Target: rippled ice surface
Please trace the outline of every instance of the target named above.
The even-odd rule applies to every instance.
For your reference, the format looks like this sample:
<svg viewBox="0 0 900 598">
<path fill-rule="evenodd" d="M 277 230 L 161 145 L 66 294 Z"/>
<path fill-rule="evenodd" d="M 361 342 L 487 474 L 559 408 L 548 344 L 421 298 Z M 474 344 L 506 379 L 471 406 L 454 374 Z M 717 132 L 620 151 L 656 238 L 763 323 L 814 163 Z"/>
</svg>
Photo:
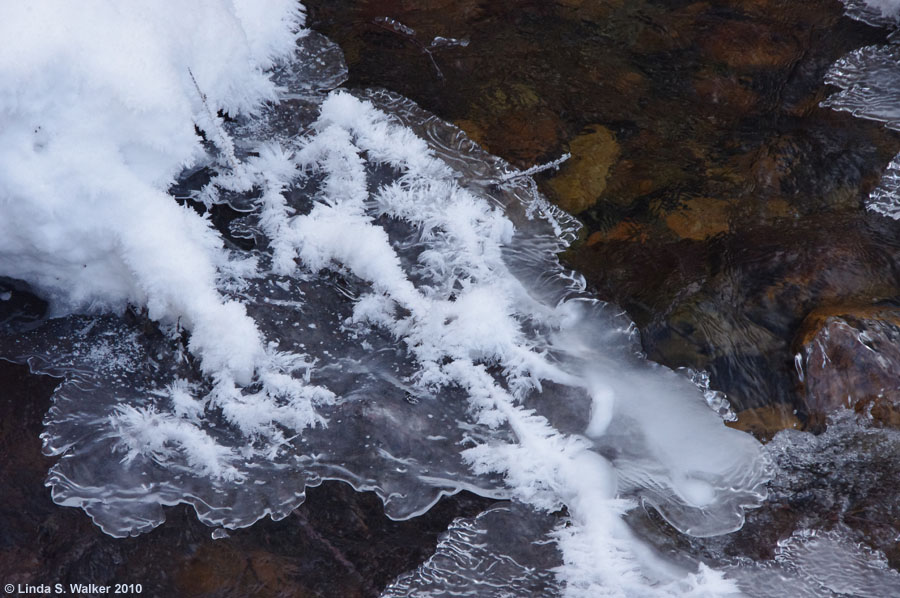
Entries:
<svg viewBox="0 0 900 598">
<path fill-rule="evenodd" d="M 885 123 L 891 129 L 900 130 L 900 48 L 895 33 L 890 44 L 881 46 L 871 46 L 858 49 L 843 57 L 831 67 L 826 75 L 826 82 L 842 89 L 825 100 L 822 105 L 838 110 L 849 112 L 858 117 Z M 868 209 L 895 219 L 900 218 L 900 155 L 889 164 L 877 188 L 871 193 L 867 203 Z M 895 29 L 900 23 L 900 7 L 893 1 L 853 0 L 844 0 L 848 16 L 875 26 Z"/>
<path fill-rule="evenodd" d="M 433 556 L 415 571 L 403 575 L 392 583 L 382 594 L 382 598 L 478 596 L 484 598 L 499 598 L 513 596 L 557 596 L 562 591 L 547 564 L 561 565 L 562 561 L 555 545 L 551 541 L 534 539 L 548 536 L 556 523 L 551 515 L 536 516 L 521 504 L 513 503 L 494 507 L 476 517 L 456 519 L 441 539 Z"/>
<path fill-rule="evenodd" d="M 776 598 L 788 594 L 799 598 L 885 598 L 900 595 L 900 574 L 889 568 L 884 556 L 849 540 L 846 534 L 840 531 L 816 532 L 803 531 L 795 534 L 779 544 L 774 561 L 762 563 L 740 561 L 725 569 L 735 578 L 746 595 L 756 598 Z"/>
<path fill-rule="evenodd" d="M 732 576 L 747 595 L 760 598 L 783 596 L 787 587 L 791 595 L 806 598 L 874 598 L 900 595 L 900 573 L 890 568 L 884 554 L 865 545 L 874 539 L 867 534 L 891 532 L 889 521 L 877 521 L 880 517 L 896 511 L 900 497 L 893 489 L 893 482 L 900 467 L 900 433 L 894 430 L 875 427 L 869 420 L 849 411 L 843 411 L 831 418 L 826 432 L 818 436 L 793 430 L 781 431 L 766 448 L 775 468 L 773 480 L 769 484 L 771 500 L 777 504 L 788 504 L 790 498 L 802 497 L 809 507 L 799 518 L 797 531 L 777 544 L 773 561 L 753 562 L 746 558 L 726 559 L 718 564 Z M 863 531 L 851 529 L 842 520 L 857 517 L 872 518 L 873 524 Z M 877 507 L 869 507 L 870 512 L 858 513 L 861 498 L 864 505 L 869 497 L 878 502 Z M 895 541 L 896 528 L 887 542 Z"/>
<path fill-rule="evenodd" d="M 727 595 L 735 586 L 711 570 L 675 567 L 636 540 L 620 516 L 640 501 L 652 505 L 677 529 L 700 537 L 739 529 L 746 509 L 763 501 L 768 468 L 751 436 L 726 428 L 688 377 L 643 360 L 632 323 L 614 307 L 589 298 L 580 275 L 564 270 L 555 258 L 577 235 L 577 222 L 539 197 L 531 179 L 478 148 L 459 131 L 402 98 L 383 91 L 323 93 L 345 77 L 339 50 L 318 35 L 305 37 L 301 62 L 275 75 L 288 89 L 280 104 L 230 128 L 240 158 L 249 164 L 271 158 L 273 143 L 290 167 L 284 179 L 248 193 L 203 188 L 204 170 L 186 173 L 175 194 L 228 205 L 245 214 L 221 225 L 235 255 L 255 259 L 259 276 L 221 281 L 226 293 L 243 303 L 289 377 L 260 380 L 228 397 L 217 396 L 217 380 L 202 377 L 179 328 L 161 330 L 139 314 L 61 317 L 43 321 L 11 315 L 4 319 L 0 356 L 29 363 L 34 371 L 61 376 L 43 436 L 46 453 L 60 457 L 47 478 L 57 504 L 82 507 L 109 535 L 124 536 L 144 533 L 163 522 L 163 506 L 188 502 L 209 526 L 242 527 L 266 516 L 282 518 L 303 501 L 305 487 L 333 478 L 380 495 L 391 518 L 410 518 L 429 508 L 442 495 L 465 489 L 514 502 L 453 526 L 429 563 L 392 586 L 387 595 L 481 595 L 482 583 L 520 596 L 560 590 L 570 596 L 625 595 Z M 271 388 L 303 388 L 303 402 Z M 10 282 L 7 292 L 18 296 L 24 292 Z M 284 268 L 296 257 L 301 269 Z"/>
<path fill-rule="evenodd" d="M 860 21 L 877 27 L 895 25 L 900 21 L 898 17 L 897 10 L 898 6 L 895 0 L 842 0 L 845 6 L 846 14 L 851 17 Z"/>
</svg>

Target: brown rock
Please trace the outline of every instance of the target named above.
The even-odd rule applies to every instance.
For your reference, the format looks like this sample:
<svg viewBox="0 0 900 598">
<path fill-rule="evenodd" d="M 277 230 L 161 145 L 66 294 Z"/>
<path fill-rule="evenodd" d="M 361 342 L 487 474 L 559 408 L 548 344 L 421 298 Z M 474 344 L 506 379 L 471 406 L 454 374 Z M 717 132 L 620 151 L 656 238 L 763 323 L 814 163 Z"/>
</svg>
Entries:
<svg viewBox="0 0 900 598">
<path fill-rule="evenodd" d="M 670 213 L 665 218 L 667 226 L 679 236 L 684 239 L 703 240 L 721 233 L 728 232 L 730 227 L 729 223 L 732 206 L 730 202 L 719 199 L 702 197 L 687 201 L 684 208 Z"/>
<path fill-rule="evenodd" d="M 575 15 L 579 18 L 587 20 L 598 20 L 606 17 L 615 9 L 620 7 L 624 4 L 624 0 L 556 0 L 556 3 L 560 6 L 573 11 Z"/>
<path fill-rule="evenodd" d="M 721 75 L 710 69 L 699 74 L 694 81 L 694 89 L 701 102 L 717 106 L 732 112 L 735 119 L 743 117 L 749 112 L 756 109 L 760 99 L 758 95 L 750 89 L 750 81 L 743 81 L 732 73 L 727 75 Z M 720 115 L 723 110 L 719 110 L 716 115 Z"/>
<path fill-rule="evenodd" d="M 466 119 L 462 119 L 454 122 L 454 125 L 464 131 L 468 137 L 480 145 L 480 146 L 487 151 L 491 151 L 486 142 L 486 134 L 481 124 L 472 120 Z"/>
<path fill-rule="evenodd" d="M 750 433 L 762 441 L 768 441 L 779 431 L 787 429 L 799 429 L 803 427 L 796 414 L 789 406 L 782 404 L 743 410 L 737 414 L 738 418 L 735 422 L 726 422 L 727 426 Z"/>
<path fill-rule="evenodd" d="M 563 139 L 564 127 L 557 114 L 548 108 L 543 98 L 531 86 L 521 83 L 504 85 L 490 85 L 480 89 L 472 110 L 456 122 L 471 138 L 490 151 L 496 151 L 504 158 L 523 169 L 557 156 Z"/>
<path fill-rule="evenodd" d="M 483 140 L 487 147 L 503 147 L 505 158 L 521 167 L 529 167 L 539 163 L 546 154 L 559 146 L 562 134 L 562 127 L 558 118 L 546 109 L 536 108 L 525 108 L 506 111 L 486 129 Z"/>
<path fill-rule="evenodd" d="M 574 138 L 569 144 L 572 157 L 562 167 L 559 175 L 550 180 L 550 185 L 554 192 L 559 206 L 573 214 L 577 214 L 594 205 L 605 190 L 610 169 L 617 161 L 620 153 L 619 146 L 612 132 L 604 127 L 596 125 L 589 132 Z"/>
<path fill-rule="evenodd" d="M 790 33 L 759 22 L 734 20 L 718 23 L 710 35 L 703 40 L 703 48 L 710 58 L 736 69 L 778 68 L 786 66 L 800 59 L 803 51 L 801 42 Z"/>
<path fill-rule="evenodd" d="M 605 231 L 599 231 L 592 234 L 588 238 L 586 242 L 588 246 L 600 243 L 615 241 L 623 241 L 644 242 L 649 238 L 649 233 L 645 226 L 635 222 L 626 220 L 619 223 Z"/>
<path fill-rule="evenodd" d="M 795 361 L 801 397 L 810 415 L 810 426 L 814 429 L 821 429 L 829 413 L 841 408 L 850 408 L 862 413 L 867 413 L 878 422 L 893 427 L 900 427 L 900 310 L 891 308 L 867 307 L 833 307 L 817 309 L 810 313 L 802 324 L 795 341 Z"/>
</svg>

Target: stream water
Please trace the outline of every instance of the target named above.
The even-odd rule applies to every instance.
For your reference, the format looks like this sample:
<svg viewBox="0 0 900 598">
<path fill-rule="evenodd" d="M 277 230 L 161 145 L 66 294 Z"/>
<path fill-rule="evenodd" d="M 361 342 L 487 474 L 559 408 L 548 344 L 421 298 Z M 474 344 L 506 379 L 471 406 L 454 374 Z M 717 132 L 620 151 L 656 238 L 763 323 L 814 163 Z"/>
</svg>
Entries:
<svg viewBox="0 0 900 598">
<path fill-rule="evenodd" d="M 226 125 L 238 159 L 254 165 L 273 143 L 288 151 L 300 174 L 284 181 L 283 206 L 264 189 L 218 196 L 211 218 L 234 254 L 255 258 L 263 275 L 224 285 L 228 296 L 244 304 L 287 376 L 259 380 L 228 397 L 199 369 L 180 330 L 161 329 L 143 314 L 47 316 L 46 306 L 20 281 L 2 280 L 0 356 L 59 379 L 41 434 L 44 454 L 56 458 L 46 482 L 57 505 L 81 508 L 110 537 L 154 535 L 168 507 L 186 503 L 221 541 L 264 518 L 286 519 L 303 503 L 308 488 L 335 480 L 377 495 L 392 520 L 416 519 L 445 497 L 465 491 L 501 502 L 453 521 L 422 564 L 376 590 L 383 596 L 782 596 L 890 596 L 900 594 L 900 579 L 889 551 L 900 501 L 885 483 L 900 472 L 900 436 L 870 419 L 836 411 L 823 435 L 787 429 L 766 445 L 722 420 L 778 405 L 782 417 L 759 436 L 818 421 L 794 388 L 791 330 L 825 298 L 884 304 L 897 298 L 898 228 L 876 213 L 863 214 L 858 204 L 899 145 L 894 135 L 817 106 L 825 78 L 851 90 L 829 105 L 892 124 L 891 114 L 868 95 L 873 69 L 882 82 L 892 47 L 863 51 L 830 68 L 837 55 L 885 33 L 809 7 L 795 9 L 792 37 L 756 7 L 572 2 L 491 7 L 470 3 L 407 6 L 403 3 L 310 4 L 312 23 L 341 44 L 313 32 L 301 41 L 299 62 L 273 75 L 285 90 L 276 106 Z M 185 173 L 171 194 L 190 205 L 218 169 L 212 160 Z M 668 113 L 666 101 L 722 95 L 725 107 L 692 104 L 688 121 Z M 793 259 L 813 242 L 840 257 L 822 273 L 812 257 Z M 891 170 L 869 200 L 875 210 L 891 214 Z M 290 230 L 297 234 L 299 272 L 281 270 Z M 527 170 L 569 148 L 573 155 L 558 173 Z M 780 116 L 762 132 L 757 128 L 770 109 Z M 733 47 L 766 30 L 752 50 Z M 589 278 L 560 263 L 561 252 Z M 546 198 L 582 217 L 586 227 Z M 786 68 L 787 81 L 771 83 Z"/>
</svg>

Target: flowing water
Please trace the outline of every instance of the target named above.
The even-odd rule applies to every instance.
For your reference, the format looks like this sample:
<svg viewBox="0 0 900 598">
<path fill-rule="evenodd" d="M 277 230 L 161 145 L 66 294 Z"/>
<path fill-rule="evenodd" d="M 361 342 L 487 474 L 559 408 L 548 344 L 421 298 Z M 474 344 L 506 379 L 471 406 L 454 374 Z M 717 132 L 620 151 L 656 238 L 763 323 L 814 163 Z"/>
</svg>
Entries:
<svg viewBox="0 0 900 598">
<path fill-rule="evenodd" d="M 581 275 L 561 265 L 557 257 L 579 238 L 581 224 L 542 196 L 530 173 L 486 152 L 461 130 L 395 93 L 374 88 L 332 92 L 348 75 L 341 50 L 322 35 L 310 34 L 302 42 L 298 64 L 274 74 L 285 90 L 279 103 L 257 117 L 228 123 L 238 159 L 253 164 L 274 143 L 289 151 L 301 174 L 285 181 L 285 206 L 275 205 L 264 188 L 218 196 L 212 218 L 236 255 L 255 259 L 264 275 L 223 284 L 231 297 L 243 303 L 290 378 L 263 380 L 225 398 L 194 362 L 181 329 L 161 329 L 142 314 L 47 317 L 41 302 L 19 281 L 3 280 L 1 356 L 60 379 L 42 433 L 45 454 L 58 457 L 46 480 L 58 505 L 81 507 L 107 534 L 119 537 L 150 533 L 165 520 L 164 507 L 188 503 L 217 538 L 268 517 L 284 519 L 304 501 L 306 489 L 334 479 L 377 494 L 390 518 L 409 519 L 425 513 L 444 495 L 466 491 L 507 501 L 451 524 L 428 561 L 390 583 L 382 596 L 781 596 L 788 589 L 799 596 L 888 596 L 900 592 L 900 575 L 852 529 L 825 525 L 811 513 L 776 543 L 774 552 L 727 539 L 750 519 L 742 533 L 776 525 L 777 509 L 812 488 L 823 473 L 834 477 L 812 500 L 846 514 L 846 496 L 870 488 L 899 469 L 895 433 L 843 415 L 821 436 L 785 431 L 767 446 L 722 422 L 731 409 L 703 371 L 675 371 L 645 359 L 637 327 L 619 307 L 594 298 Z M 439 82 L 454 77 L 435 55 L 469 49 L 469 39 L 435 36 L 426 44 L 404 23 L 376 14 L 373 26 L 415 48 Z M 860 72 L 885 63 L 890 49 L 859 55 L 836 66 L 831 80 L 868 91 Z M 217 172 L 213 161 L 184 175 L 172 194 L 201 210 L 201 190 Z M 300 271 L 285 273 L 278 208 L 301 234 Z M 849 94 L 852 111 L 890 121 L 868 96 Z M 873 451 L 885 457 L 875 480 L 864 464 Z M 889 492 L 881 508 L 895 509 Z M 275 395 L 262 386 L 287 389 Z"/>
</svg>

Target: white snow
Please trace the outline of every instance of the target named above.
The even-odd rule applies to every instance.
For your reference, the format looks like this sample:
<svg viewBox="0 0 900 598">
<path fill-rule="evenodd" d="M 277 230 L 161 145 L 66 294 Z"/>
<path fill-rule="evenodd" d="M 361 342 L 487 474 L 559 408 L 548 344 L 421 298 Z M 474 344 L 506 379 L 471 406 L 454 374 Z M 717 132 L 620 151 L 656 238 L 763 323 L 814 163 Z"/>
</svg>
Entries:
<svg viewBox="0 0 900 598">
<path fill-rule="evenodd" d="M 195 124 L 215 141 L 223 138 L 214 112 L 252 113 L 262 102 L 275 99 L 275 89 L 263 70 L 291 54 L 304 14 L 294 0 L 198 0 L 187 5 L 171 0 L 132 0 L 128 2 L 43 0 L 36 2 L 7 2 L 0 4 L 0 32 L 5 45 L 0 60 L 0 275 L 27 280 L 52 301 L 54 312 L 120 310 L 128 303 L 147 307 L 151 319 L 186 325 L 193 331 L 191 347 L 209 374 L 226 370 L 241 384 L 248 383 L 266 356 L 260 337 L 241 305 L 224 300 L 215 285 L 220 274 L 231 271 L 222 242 L 203 217 L 176 204 L 166 192 L 177 173 L 205 155 Z"/>
</svg>

